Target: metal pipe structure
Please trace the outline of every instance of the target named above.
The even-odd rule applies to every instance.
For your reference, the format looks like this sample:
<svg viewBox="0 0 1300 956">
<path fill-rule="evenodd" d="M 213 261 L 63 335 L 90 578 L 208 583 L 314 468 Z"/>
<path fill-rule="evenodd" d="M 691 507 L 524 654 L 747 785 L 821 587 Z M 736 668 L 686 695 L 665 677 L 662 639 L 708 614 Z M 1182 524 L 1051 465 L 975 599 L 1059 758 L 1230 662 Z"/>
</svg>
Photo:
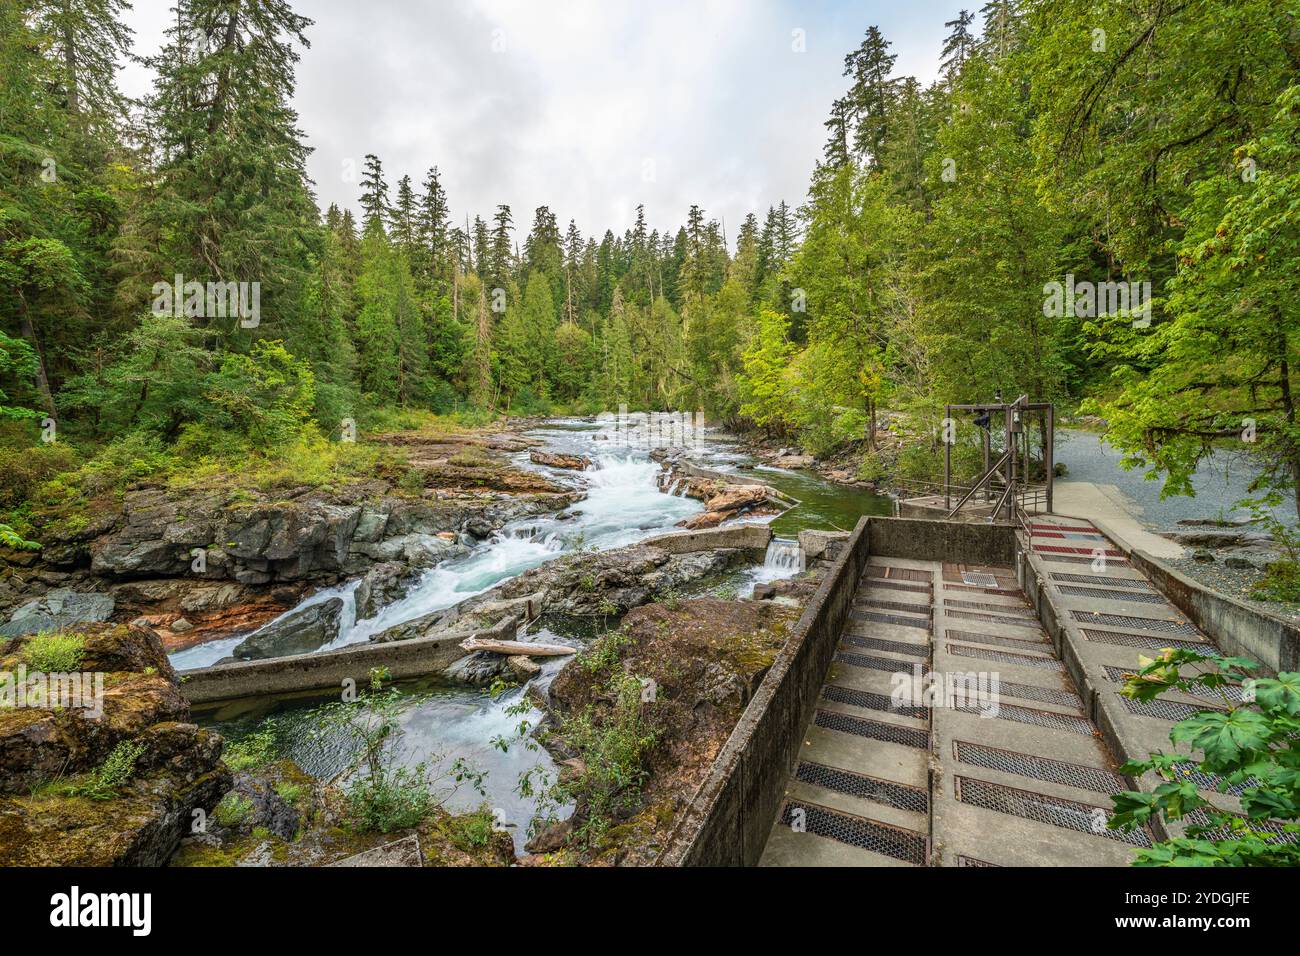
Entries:
<svg viewBox="0 0 1300 956">
<path fill-rule="evenodd" d="M 987 426 L 998 412 L 1002 413 L 1004 439 L 1003 448 L 995 463 L 990 427 L 982 427 L 981 444 L 983 476 L 953 505 L 954 487 L 952 477 L 952 442 L 945 440 L 944 459 L 944 507 L 948 517 L 953 517 L 979 492 L 985 502 L 997 500 L 990 516 L 1014 518 L 1017 509 L 1030 505 L 1036 509 L 1045 503 L 1047 512 L 1051 512 L 1054 502 L 1054 475 L 1055 411 L 1051 403 L 1029 401 L 1024 393 L 1012 402 L 1001 402 L 1000 397 L 991 404 L 945 404 L 945 438 L 950 436 L 954 415 L 965 411 L 988 416 Z M 1030 413 L 1043 414 L 1045 423 L 1045 447 L 1041 450 L 1045 472 L 1043 485 L 1035 486 L 1032 470 L 1032 448 L 1028 418 Z M 1005 487 L 995 497 L 992 479 L 1000 472 Z M 1032 490 L 1032 506 L 1028 496 Z"/>
</svg>

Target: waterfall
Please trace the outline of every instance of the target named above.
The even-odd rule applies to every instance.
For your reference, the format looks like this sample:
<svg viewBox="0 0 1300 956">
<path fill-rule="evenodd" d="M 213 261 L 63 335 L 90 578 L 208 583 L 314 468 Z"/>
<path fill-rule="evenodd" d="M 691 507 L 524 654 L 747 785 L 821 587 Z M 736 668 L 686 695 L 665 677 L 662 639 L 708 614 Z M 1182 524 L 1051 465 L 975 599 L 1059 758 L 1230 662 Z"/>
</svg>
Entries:
<svg viewBox="0 0 1300 956">
<path fill-rule="evenodd" d="M 766 553 L 764 563 L 764 569 L 774 572 L 772 579 L 790 576 L 805 569 L 803 552 L 797 541 L 775 538 L 769 543 Z"/>
</svg>

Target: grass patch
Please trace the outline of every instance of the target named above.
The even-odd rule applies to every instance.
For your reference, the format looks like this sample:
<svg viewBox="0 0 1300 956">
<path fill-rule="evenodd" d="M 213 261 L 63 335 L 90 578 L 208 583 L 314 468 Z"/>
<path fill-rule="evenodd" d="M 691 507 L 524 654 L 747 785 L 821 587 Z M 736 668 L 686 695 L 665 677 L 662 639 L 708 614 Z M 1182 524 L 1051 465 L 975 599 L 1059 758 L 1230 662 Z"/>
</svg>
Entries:
<svg viewBox="0 0 1300 956">
<path fill-rule="evenodd" d="M 277 795 L 287 803 L 296 806 L 307 791 L 306 785 L 284 781 L 276 782 L 274 789 Z"/>
<path fill-rule="evenodd" d="M 24 662 L 32 669 L 46 673 L 70 673 L 78 670 L 85 655 L 85 636 L 80 634 L 60 632 L 42 632 L 29 639 L 22 647 L 21 655 Z"/>
<path fill-rule="evenodd" d="M 236 741 L 227 743 L 223 755 L 223 760 L 233 773 L 252 769 L 266 765 L 276 760 L 278 753 L 276 737 L 273 729 L 265 727 Z"/>
<path fill-rule="evenodd" d="M 440 829 L 454 847 L 468 853 L 473 853 L 486 847 L 491 843 L 495 830 L 495 819 L 490 809 L 483 807 L 474 812 L 450 817 Z"/>
</svg>

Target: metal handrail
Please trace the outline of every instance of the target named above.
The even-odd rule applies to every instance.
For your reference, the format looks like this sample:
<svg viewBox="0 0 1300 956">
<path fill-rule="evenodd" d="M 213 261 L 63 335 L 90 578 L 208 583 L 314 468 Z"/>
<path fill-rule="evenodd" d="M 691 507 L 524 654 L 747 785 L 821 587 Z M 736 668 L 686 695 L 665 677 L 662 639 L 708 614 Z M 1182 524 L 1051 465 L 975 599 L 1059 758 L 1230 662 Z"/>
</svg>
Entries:
<svg viewBox="0 0 1300 956">
<path fill-rule="evenodd" d="M 958 502 L 946 516 L 951 519 L 981 487 L 995 474 L 1008 459 L 1010 451 L 1003 454 L 977 482 Z M 1010 483 L 1000 500 L 1004 501 L 1008 493 L 1015 487 L 1014 483 Z"/>
</svg>

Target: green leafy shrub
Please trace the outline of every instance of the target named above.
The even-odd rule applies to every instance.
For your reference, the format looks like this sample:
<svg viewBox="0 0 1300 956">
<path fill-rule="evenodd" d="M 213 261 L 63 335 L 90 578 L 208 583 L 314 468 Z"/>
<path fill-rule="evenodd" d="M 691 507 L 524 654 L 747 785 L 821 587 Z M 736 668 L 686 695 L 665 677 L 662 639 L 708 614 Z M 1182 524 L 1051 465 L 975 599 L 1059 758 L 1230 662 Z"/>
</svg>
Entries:
<svg viewBox="0 0 1300 956">
<path fill-rule="evenodd" d="M 580 665 L 590 673 L 597 674 L 613 669 L 621 659 L 624 647 L 631 641 L 631 635 L 621 628 L 603 634 L 586 649 L 577 659 Z"/>
<path fill-rule="evenodd" d="M 17 550 L 39 550 L 40 544 L 25 538 L 19 534 L 9 525 L 0 523 L 0 547 L 5 547 Z"/>
<path fill-rule="evenodd" d="M 351 825 L 358 830 L 384 833 L 417 825 L 441 804 L 441 798 L 433 791 L 438 782 L 432 778 L 427 762 L 411 767 L 393 767 L 393 749 L 402 734 L 401 717 L 408 702 L 395 688 L 384 688 L 386 672 L 372 669 L 370 689 L 353 701 L 337 702 L 322 708 L 317 717 L 316 735 L 337 740 L 340 736 L 355 755 L 348 769 L 350 775 L 344 790 Z M 468 778 L 481 790 L 481 776 L 457 760 L 450 773 L 457 782 Z"/>
<path fill-rule="evenodd" d="M 482 807 L 474 812 L 455 816 L 449 818 L 443 828 L 453 845 L 467 853 L 488 846 L 495 831 L 496 823 L 495 817 L 489 808 Z"/>
<path fill-rule="evenodd" d="M 97 800 L 107 800 L 116 797 L 118 791 L 134 774 L 136 762 L 143 753 L 143 745 L 134 741 L 121 741 L 113 750 L 100 766 L 93 771 L 84 782 L 70 786 L 67 791 L 70 795 L 85 797 Z"/>
<path fill-rule="evenodd" d="M 350 816 L 358 830 L 384 833 L 416 826 L 428 817 L 438 803 L 430 788 L 426 763 L 412 768 L 403 767 L 377 774 L 366 774 L 352 781 L 345 790 Z"/>
<path fill-rule="evenodd" d="M 424 490 L 425 482 L 425 472 L 417 468 L 408 468 L 398 481 L 398 489 L 407 494 L 418 495 Z"/>
<path fill-rule="evenodd" d="M 204 392 L 216 410 L 216 423 L 245 437 L 257 448 L 272 448 L 280 446 L 299 436 L 310 417 L 315 401 L 315 378 L 309 364 L 294 357 L 280 341 L 258 340 L 248 355 L 233 353 L 225 355 L 218 371 L 206 380 Z"/>
<path fill-rule="evenodd" d="M 1167 689 L 1208 689 L 1220 695 L 1225 710 L 1205 711 L 1174 725 L 1169 736 L 1173 744 L 1185 744 L 1205 755 L 1197 762 L 1182 754 L 1155 753 L 1148 760 L 1128 762 L 1120 771 L 1136 776 L 1152 771 L 1164 780 L 1151 793 L 1125 792 L 1112 797 L 1116 811 L 1109 826 L 1130 831 L 1157 816 L 1172 822 L 1195 815 L 1186 835 L 1139 852 L 1135 866 L 1300 866 L 1300 842 L 1291 843 L 1259 825 L 1265 821 L 1281 821 L 1287 833 L 1300 832 L 1300 672 L 1281 672 L 1276 679 L 1250 677 L 1257 664 L 1245 658 L 1206 654 L 1184 649 L 1166 649 L 1154 660 L 1141 659 L 1142 668 L 1126 680 L 1122 693 L 1135 700 L 1148 701 Z M 1219 810 L 1203 797 L 1189 775 L 1193 771 L 1221 776 L 1220 791 L 1239 787 L 1244 816 Z M 1238 688 L 1238 696 L 1226 693 L 1228 687 Z"/>
<path fill-rule="evenodd" d="M 1269 601 L 1300 603 L 1300 563 L 1292 560 L 1278 560 L 1268 564 L 1263 574 L 1252 586 L 1252 592 L 1255 597 Z"/>
<path fill-rule="evenodd" d="M 613 700 L 613 708 L 597 716 L 590 707 L 580 714 L 562 719 L 559 734 L 576 752 L 585 770 L 572 778 L 555 784 L 549 797 L 555 802 L 573 801 L 587 808 L 586 817 L 574 832 L 575 837 L 590 847 L 600 844 L 615 818 L 623 811 L 635 808 L 640 800 L 641 789 L 649 774 L 645 758 L 659 736 L 647 711 L 653 705 L 643 700 L 643 685 L 635 675 L 619 672 L 610 677 L 608 690 Z"/>
<path fill-rule="evenodd" d="M 29 667 L 35 670 L 47 673 L 72 673 L 80 667 L 85 651 L 85 636 L 80 634 L 60 632 L 42 632 L 29 639 L 22 647 L 22 658 Z"/>
<path fill-rule="evenodd" d="M 886 468 L 877 453 L 867 453 L 862 457 L 855 476 L 857 481 L 876 481 L 886 476 Z"/>
<path fill-rule="evenodd" d="M 5 476 L 0 485 L 0 507 L 9 509 L 29 500 L 41 485 L 58 474 L 76 469 L 80 460 L 78 452 L 66 442 L 59 441 L 46 443 L 35 440 L 27 433 L 7 430 L 4 442 L 0 444 L 0 473 Z"/>
</svg>

